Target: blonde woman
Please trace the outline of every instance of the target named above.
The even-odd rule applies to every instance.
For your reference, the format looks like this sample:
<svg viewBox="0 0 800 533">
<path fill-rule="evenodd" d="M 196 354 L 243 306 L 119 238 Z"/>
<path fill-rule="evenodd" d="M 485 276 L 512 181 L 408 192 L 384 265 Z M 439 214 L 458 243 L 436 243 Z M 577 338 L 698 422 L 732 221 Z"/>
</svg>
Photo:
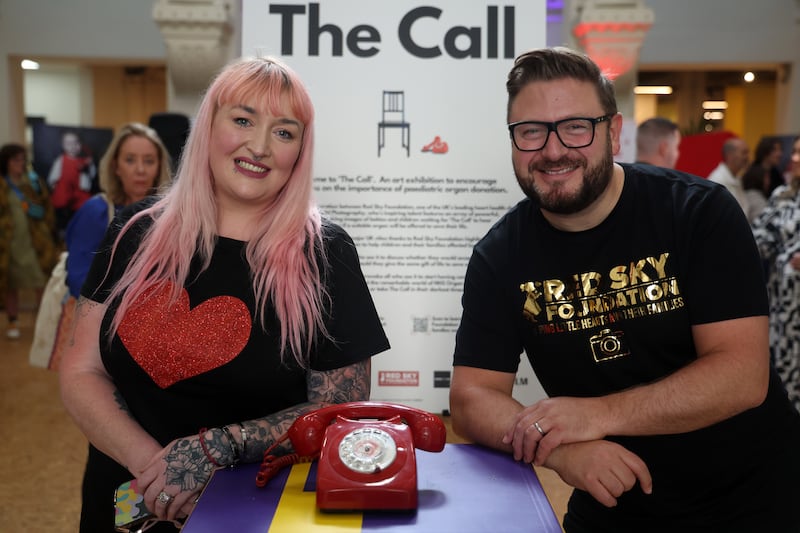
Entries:
<svg viewBox="0 0 800 533">
<path fill-rule="evenodd" d="M 165 187 L 170 181 L 170 156 L 156 131 L 140 123 L 129 123 L 119 129 L 101 160 L 99 170 L 101 188 L 105 194 L 92 197 L 74 215 L 67 228 L 65 238 L 68 252 L 67 267 L 67 284 L 71 297 L 78 298 L 90 266 L 109 224 L 109 212 L 115 212 L 126 206 L 139 201 Z"/>
</svg>

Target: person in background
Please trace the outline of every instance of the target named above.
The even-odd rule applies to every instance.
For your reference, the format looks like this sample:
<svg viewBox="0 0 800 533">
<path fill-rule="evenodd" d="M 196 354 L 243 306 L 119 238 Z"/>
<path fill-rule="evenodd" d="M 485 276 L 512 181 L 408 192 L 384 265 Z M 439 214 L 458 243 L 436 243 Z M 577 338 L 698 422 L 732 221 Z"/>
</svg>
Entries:
<svg viewBox="0 0 800 533">
<path fill-rule="evenodd" d="M 681 140 L 681 135 L 678 125 L 671 120 L 661 117 L 654 117 L 641 122 L 637 128 L 636 137 L 637 155 L 636 160 L 641 163 L 645 163 L 670 169 L 674 169 L 680 154 L 679 147 Z"/>
<path fill-rule="evenodd" d="M 766 184 L 765 192 L 765 196 L 768 197 L 780 186 L 785 184 L 784 176 L 780 166 L 783 155 L 783 148 L 779 139 L 766 137 L 760 140 L 755 149 L 753 162 L 751 166 L 759 166 L 768 173 L 769 178 Z"/>
<path fill-rule="evenodd" d="M 760 165 L 751 164 L 743 174 L 741 178 L 742 189 L 746 198 L 747 211 L 745 213 L 748 221 L 752 223 L 758 216 L 767 204 L 768 199 L 766 191 L 769 189 L 769 180 L 770 178 L 768 170 Z"/>
<path fill-rule="evenodd" d="M 98 248 L 113 217 L 122 207 L 137 202 L 169 184 L 171 168 L 170 157 L 158 134 L 152 129 L 142 124 L 133 122 L 122 126 L 112 140 L 100 162 L 99 171 L 100 184 L 104 192 L 96 195 L 86 201 L 69 221 L 64 238 L 67 250 L 66 281 L 68 296 L 63 302 L 54 346 L 50 361 L 49 368 L 57 370 L 66 345 L 70 341 L 76 301 Z"/>
<path fill-rule="evenodd" d="M 741 181 L 741 175 L 747 167 L 749 158 L 749 149 L 745 141 L 739 138 L 729 138 L 723 143 L 722 152 L 722 160 L 714 170 L 708 176 L 709 180 L 725 186 L 738 202 L 743 212 L 747 213 L 749 209 L 746 196 Z"/>
<path fill-rule="evenodd" d="M 793 409 L 769 360 L 767 304 L 761 262 L 748 222 L 731 195 L 715 183 L 680 172 L 649 165 L 616 164 L 612 156 L 619 152 L 622 123 L 611 82 L 587 55 L 564 48 L 544 48 L 521 54 L 509 73 L 507 113 L 513 168 L 526 198 L 514 207 L 476 244 L 465 277 L 462 318 L 456 336 L 450 403 L 453 429 L 468 440 L 508 452 L 516 459 L 553 469 L 574 488 L 562 525 L 567 533 L 799 531 L 800 415 Z M 524 351 L 549 398 L 525 406 L 512 397 L 516 372 Z"/>
<path fill-rule="evenodd" d="M 109 207 L 114 211 L 143 199 L 168 185 L 170 178 L 170 156 L 155 130 L 143 124 L 133 122 L 122 126 L 112 140 L 99 165 L 99 175 L 100 185 L 105 194 L 92 197 L 79 209 L 70 221 L 66 231 L 65 238 L 68 254 L 66 280 L 70 295 L 77 299 L 91 263 L 109 224 Z"/>
<path fill-rule="evenodd" d="M 40 301 L 43 289 L 50 273 L 58 261 L 58 250 L 54 240 L 55 228 L 55 216 L 46 185 L 37 175 L 28 169 L 27 151 L 23 145 L 10 143 L 0 147 L 0 226 L 0 290 L 4 295 L 4 303 L 8 321 L 6 335 L 10 339 L 18 339 L 21 335 L 18 321 L 20 289 L 34 289 L 36 303 Z"/>
<path fill-rule="evenodd" d="M 48 175 L 47 184 L 52 192 L 51 200 L 57 216 L 57 225 L 59 232 L 63 233 L 69 221 L 74 214 L 96 191 L 96 177 L 97 173 L 93 158 L 86 151 L 77 132 L 69 130 L 62 134 L 62 153 L 54 160 Z"/>
<path fill-rule="evenodd" d="M 796 409 L 800 410 L 800 300 L 798 296 L 800 289 L 800 136 L 793 143 L 790 164 L 790 181 L 776 189 L 771 196 L 768 204 L 753 224 L 753 234 L 767 266 L 767 283 L 770 306 L 770 348 L 771 358 L 781 378 Z"/>
<path fill-rule="evenodd" d="M 292 69 L 274 58 L 236 60 L 220 72 L 203 97 L 172 185 L 163 197 L 150 197 L 123 210 L 112 225 L 89 272 L 77 306 L 74 340 L 62 359 L 59 375 L 64 405 L 91 443 L 84 481 L 81 532 L 111 531 L 114 523 L 113 491 L 121 483 L 135 477 L 145 504 L 158 518 L 171 521 L 188 515 L 214 469 L 263 459 L 264 451 L 285 433 L 298 415 L 327 405 L 370 398 L 370 357 L 390 348 L 361 270 L 354 242 L 342 228 L 322 217 L 313 199 L 314 111 L 307 89 Z M 164 522 L 147 531 L 175 531 L 171 523 Z M 289 442 L 282 444 L 279 453 L 290 452 Z"/>
</svg>

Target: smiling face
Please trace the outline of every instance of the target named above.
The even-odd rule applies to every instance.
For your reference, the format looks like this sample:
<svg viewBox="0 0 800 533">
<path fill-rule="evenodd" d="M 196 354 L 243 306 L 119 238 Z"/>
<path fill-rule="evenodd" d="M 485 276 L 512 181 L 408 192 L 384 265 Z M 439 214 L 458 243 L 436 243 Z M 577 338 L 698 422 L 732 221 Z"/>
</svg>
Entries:
<svg viewBox="0 0 800 533">
<path fill-rule="evenodd" d="M 248 102 L 224 105 L 215 112 L 211 128 L 209 162 L 217 200 L 221 209 L 263 208 L 275 199 L 289 179 L 301 150 L 304 124 L 291 113 L 288 101 L 284 98 L 279 107 L 280 113 L 274 114 L 264 105 Z"/>
<path fill-rule="evenodd" d="M 147 196 L 155 185 L 160 169 L 159 151 L 155 144 L 145 137 L 137 135 L 129 135 L 120 145 L 115 162 L 115 172 L 121 181 L 126 200 L 126 205 L 140 200 Z"/>
<path fill-rule="evenodd" d="M 566 148 L 552 131 L 543 149 L 535 152 L 522 152 L 512 145 L 512 160 L 519 185 L 525 193 L 546 211 L 567 215 L 580 212 L 590 206 L 605 190 L 613 174 L 613 155 L 619 151 L 619 138 L 622 119 L 617 113 L 611 120 L 598 123 L 595 127 L 595 135 L 592 144 L 583 148 L 574 149 Z M 589 83 L 567 78 L 550 81 L 529 83 L 520 91 L 509 108 L 509 122 L 530 120 L 551 122 L 571 118 L 595 118 L 605 115 L 594 87 Z"/>
</svg>

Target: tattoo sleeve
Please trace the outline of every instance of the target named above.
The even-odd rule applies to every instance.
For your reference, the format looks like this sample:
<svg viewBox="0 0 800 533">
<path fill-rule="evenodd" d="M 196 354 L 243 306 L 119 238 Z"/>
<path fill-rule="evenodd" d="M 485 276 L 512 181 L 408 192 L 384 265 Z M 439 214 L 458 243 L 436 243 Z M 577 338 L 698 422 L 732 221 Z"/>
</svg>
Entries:
<svg viewBox="0 0 800 533">
<path fill-rule="evenodd" d="M 215 466 L 207 458 L 200 442 L 204 435 L 194 437 L 189 437 L 177 440 L 171 449 L 164 457 L 166 464 L 165 476 L 167 484 L 180 486 L 182 491 L 199 491 L 208 481 Z M 212 430 L 212 439 L 206 441 L 209 450 L 219 463 L 221 457 L 216 453 L 210 451 L 222 449 L 220 441 L 221 430 Z"/>
<path fill-rule="evenodd" d="M 368 400 L 370 393 L 370 381 L 371 365 L 368 359 L 342 368 L 326 371 L 309 370 L 307 376 L 307 392 L 308 402 L 291 407 L 263 418 L 231 424 L 231 432 L 241 456 L 240 460 L 245 463 L 262 461 L 265 450 L 285 434 L 289 427 L 298 416 L 330 404 Z M 206 440 L 210 452 L 218 458 L 220 464 L 230 464 L 234 458 L 227 437 L 223 436 L 222 431 L 213 430 L 216 436 L 213 441 Z M 291 453 L 291 444 L 287 441 L 276 450 L 276 455 Z M 242 428 L 247 440 L 242 441 Z"/>
</svg>

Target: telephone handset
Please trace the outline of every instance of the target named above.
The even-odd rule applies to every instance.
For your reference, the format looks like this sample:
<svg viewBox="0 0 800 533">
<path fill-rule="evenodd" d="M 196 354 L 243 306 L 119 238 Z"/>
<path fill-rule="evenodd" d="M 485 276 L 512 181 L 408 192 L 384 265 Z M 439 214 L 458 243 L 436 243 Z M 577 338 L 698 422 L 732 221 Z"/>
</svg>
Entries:
<svg viewBox="0 0 800 533">
<path fill-rule="evenodd" d="M 332 405 L 303 415 L 292 424 L 286 435 L 292 443 L 295 452 L 292 456 L 276 458 L 267 451 L 256 483 L 262 487 L 280 467 L 302 460 L 309 460 L 319 456 L 317 475 L 317 507 L 323 510 L 412 510 L 417 508 L 417 484 L 415 448 L 433 452 L 442 452 L 446 439 L 446 428 L 438 417 L 430 413 L 403 405 L 384 402 L 363 401 Z"/>
</svg>

